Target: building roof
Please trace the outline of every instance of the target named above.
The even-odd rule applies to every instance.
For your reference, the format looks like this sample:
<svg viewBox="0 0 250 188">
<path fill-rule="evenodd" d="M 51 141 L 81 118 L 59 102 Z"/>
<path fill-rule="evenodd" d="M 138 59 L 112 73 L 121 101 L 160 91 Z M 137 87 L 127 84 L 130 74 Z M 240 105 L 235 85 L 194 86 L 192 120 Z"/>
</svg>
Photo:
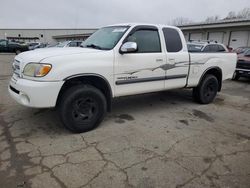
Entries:
<svg viewBox="0 0 250 188">
<path fill-rule="evenodd" d="M 214 28 L 218 28 L 235 27 L 246 26 L 250 26 L 250 20 L 249 18 L 247 19 L 238 19 L 224 20 L 220 20 L 212 22 L 200 22 L 187 24 L 183 25 L 179 25 L 178 28 L 179 26 L 182 30 L 197 29 L 201 29 Z"/>
</svg>

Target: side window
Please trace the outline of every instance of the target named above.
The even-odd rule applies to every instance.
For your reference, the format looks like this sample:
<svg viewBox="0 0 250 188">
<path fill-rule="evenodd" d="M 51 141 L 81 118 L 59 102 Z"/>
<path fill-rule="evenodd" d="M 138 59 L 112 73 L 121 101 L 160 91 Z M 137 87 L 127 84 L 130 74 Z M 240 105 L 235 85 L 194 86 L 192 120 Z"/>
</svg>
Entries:
<svg viewBox="0 0 250 188">
<path fill-rule="evenodd" d="M 77 47 L 77 42 L 70 42 L 69 47 Z"/>
<path fill-rule="evenodd" d="M 3 40 L 1 41 L 0 42 L 0 46 L 6 46 L 7 45 L 7 41 Z"/>
<path fill-rule="evenodd" d="M 208 45 L 204 48 L 203 52 L 219 52 L 219 45 L 211 44 L 209 45 Z"/>
<path fill-rule="evenodd" d="M 127 42 L 136 42 L 138 47 L 138 49 L 137 53 L 154 53 L 161 52 L 161 48 L 159 35 L 157 30 L 141 29 L 143 30 L 138 30 L 136 31 L 131 35 L 127 38 Z"/>
<path fill-rule="evenodd" d="M 250 50 L 249 50 L 245 52 L 245 56 L 250 56 Z"/>
<path fill-rule="evenodd" d="M 219 50 L 218 45 L 210 45 L 210 52 L 218 52 Z"/>
<path fill-rule="evenodd" d="M 176 29 L 168 28 L 163 28 L 163 32 L 165 40 L 166 46 L 168 52 L 180 52 L 178 51 L 182 50 L 182 42 L 179 34 L 177 30 Z"/>
<path fill-rule="evenodd" d="M 77 46 L 79 47 L 80 46 L 82 42 L 77 42 Z"/>
<path fill-rule="evenodd" d="M 211 52 L 210 47 L 212 45 L 208 45 L 204 48 L 203 52 Z"/>
<path fill-rule="evenodd" d="M 224 47 L 222 45 L 218 45 L 218 51 L 221 52 L 225 52 L 226 51 Z"/>
</svg>

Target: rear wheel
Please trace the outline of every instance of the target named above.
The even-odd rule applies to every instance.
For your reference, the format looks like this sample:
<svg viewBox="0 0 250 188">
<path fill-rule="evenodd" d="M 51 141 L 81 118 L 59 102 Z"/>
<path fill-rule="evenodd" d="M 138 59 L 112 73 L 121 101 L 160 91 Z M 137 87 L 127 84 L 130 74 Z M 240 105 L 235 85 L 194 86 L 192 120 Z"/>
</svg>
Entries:
<svg viewBox="0 0 250 188">
<path fill-rule="evenodd" d="M 79 133 L 89 131 L 93 129 L 98 126 L 103 119 L 107 108 L 107 104 L 106 99 L 102 92 L 96 88 L 90 85 L 78 85 L 70 88 L 64 93 L 59 103 L 59 111 L 60 117 L 65 127 L 71 131 Z"/>
<path fill-rule="evenodd" d="M 216 96 L 216 95 L 218 91 L 219 86 L 217 78 L 213 75 L 207 74 L 202 81 L 199 86 L 193 89 L 193 96 L 194 100 L 202 104 L 207 104 L 212 102 Z"/>
</svg>

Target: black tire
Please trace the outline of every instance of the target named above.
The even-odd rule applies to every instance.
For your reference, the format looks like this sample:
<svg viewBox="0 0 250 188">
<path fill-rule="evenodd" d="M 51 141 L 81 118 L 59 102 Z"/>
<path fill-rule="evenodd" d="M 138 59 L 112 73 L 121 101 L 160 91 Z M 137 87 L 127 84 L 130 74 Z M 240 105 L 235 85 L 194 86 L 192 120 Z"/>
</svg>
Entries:
<svg viewBox="0 0 250 188">
<path fill-rule="evenodd" d="M 216 96 L 218 91 L 219 85 L 217 78 L 213 75 L 207 74 L 202 80 L 198 87 L 194 88 L 193 89 L 193 97 L 195 101 L 200 103 L 203 104 L 208 104 L 212 102 Z"/>
<path fill-rule="evenodd" d="M 58 108 L 60 117 L 63 123 L 66 128 L 73 132 L 80 133 L 92 130 L 93 129 L 98 126 L 103 119 L 105 115 L 107 108 L 107 104 L 106 99 L 103 93 L 98 89 L 90 85 L 76 85 L 78 86 L 73 86 L 66 91 L 62 96 L 59 102 Z"/>
<path fill-rule="evenodd" d="M 20 54 L 21 52 L 21 51 L 17 49 L 18 50 L 15 50 L 16 55 Z"/>
<path fill-rule="evenodd" d="M 240 76 L 236 71 L 233 75 L 232 80 L 236 80 L 235 81 L 239 80 Z"/>
</svg>

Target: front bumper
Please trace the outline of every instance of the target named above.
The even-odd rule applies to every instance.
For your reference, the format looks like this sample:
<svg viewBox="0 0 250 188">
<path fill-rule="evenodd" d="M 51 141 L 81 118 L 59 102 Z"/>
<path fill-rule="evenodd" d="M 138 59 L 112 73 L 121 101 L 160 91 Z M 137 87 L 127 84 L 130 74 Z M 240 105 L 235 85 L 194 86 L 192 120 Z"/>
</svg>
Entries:
<svg viewBox="0 0 250 188">
<path fill-rule="evenodd" d="M 35 81 L 19 78 L 17 78 L 13 76 L 10 81 L 8 90 L 12 98 L 16 100 L 19 103 L 25 106 L 37 108 L 44 108 L 55 107 L 58 95 L 61 88 L 64 82 L 65 81 L 47 82 L 43 82 Z"/>
<path fill-rule="evenodd" d="M 241 76 L 244 77 L 250 77 L 250 69 L 242 69 L 236 68 L 236 73 Z"/>
</svg>

